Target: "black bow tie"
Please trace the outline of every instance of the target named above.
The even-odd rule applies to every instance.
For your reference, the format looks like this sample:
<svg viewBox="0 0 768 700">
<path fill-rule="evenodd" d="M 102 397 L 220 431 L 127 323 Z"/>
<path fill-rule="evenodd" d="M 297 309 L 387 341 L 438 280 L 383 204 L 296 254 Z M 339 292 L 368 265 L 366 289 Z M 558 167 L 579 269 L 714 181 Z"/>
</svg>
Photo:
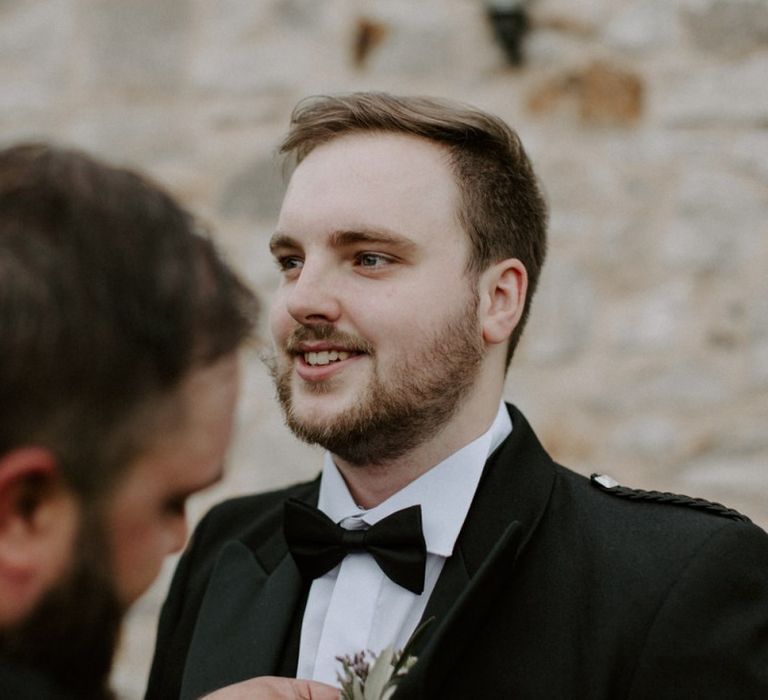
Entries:
<svg viewBox="0 0 768 700">
<path fill-rule="evenodd" d="M 391 514 L 366 530 L 347 530 L 336 524 L 321 511 L 298 500 L 290 499 L 284 505 L 284 533 L 291 553 L 303 576 L 310 580 L 320 577 L 338 565 L 349 552 L 366 551 L 372 555 L 382 570 L 392 581 L 416 594 L 423 593 L 426 558 L 426 546 L 422 531 L 420 506 L 416 505 Z"/>
</svg>

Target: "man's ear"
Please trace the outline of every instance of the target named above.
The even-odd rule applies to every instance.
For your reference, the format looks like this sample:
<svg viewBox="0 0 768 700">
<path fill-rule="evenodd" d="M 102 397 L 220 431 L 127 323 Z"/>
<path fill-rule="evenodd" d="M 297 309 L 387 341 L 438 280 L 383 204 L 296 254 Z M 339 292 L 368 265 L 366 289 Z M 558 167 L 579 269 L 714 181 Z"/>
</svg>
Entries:
<svg viewBox="0 0 768 700">
<path fill-rule="evenodd" d="M 14 614 L 22 616 L 61 574 L 71 558 L 77 520 L 77 510 L 74 498 L 64 484 L 56 457 L 50 450 L 38 447 L 24 447 L 15 449 L 0 456 L 0 623 L 12 621 Z"/>
<path fill-rule="evenodd" d="M 506 342 L 519 322 L 522 315 L 526 297 L 528 281 L 527 271 L 522 262 L 515 258 L 509 258 L 494 264 L 481 274 L 478 284 L 478 292 L 480 296 L 480 318 L 484 342 L 490 345 Z"/>
</svg>

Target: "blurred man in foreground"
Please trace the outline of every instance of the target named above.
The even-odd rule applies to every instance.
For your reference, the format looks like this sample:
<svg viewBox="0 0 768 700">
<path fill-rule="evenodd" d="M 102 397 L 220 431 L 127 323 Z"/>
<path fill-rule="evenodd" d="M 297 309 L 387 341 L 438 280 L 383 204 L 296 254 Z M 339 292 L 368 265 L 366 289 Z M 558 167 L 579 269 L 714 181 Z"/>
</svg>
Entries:
<svg viewBox="0 0 768 700">
<path fill-rule="evenodd" d="M 139 175 L 99 163 L 83 154 L 39 145 L 23 145 L 0 151 L 0 698 L 109 698 L 108 679 L 122 614 L 154 579 L 166 554 L 179 550 L 186 540 L 185 501 L 192 494 L 220 480 L 231 432 L 238 387 L 238 350 L 253 331 L 257 300 L 220 258 L 209 239 L 199 233 L 195 220 L 165 193 Z M 253 680 L 252 698 L 310 697 L 311 684 Z"/>
</svg>

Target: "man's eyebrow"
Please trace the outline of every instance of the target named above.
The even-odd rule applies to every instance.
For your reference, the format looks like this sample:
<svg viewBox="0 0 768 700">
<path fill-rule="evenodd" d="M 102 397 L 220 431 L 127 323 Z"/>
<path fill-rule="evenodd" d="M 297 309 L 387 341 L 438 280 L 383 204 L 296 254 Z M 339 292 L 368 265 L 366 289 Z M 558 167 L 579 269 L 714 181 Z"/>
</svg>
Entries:
<svg viewBox="0 0 768 700">
<path fill-rule="evenodd" d="M 362 243 L 369 244 L 383 244 L 397 248 L 404 252 L 415 250 L 416 244 L 406 236 L 381 228 L 357 227 L 353 229 L 336 230 L 330 235 L 328 243 L 333 247 L 343 247 Z M 269 243 L 270 251 L 286 248 L 293 249 L 301 249 L 301 244 L 287 233 L 277 231 L 272 236 Z"/>
<path fill-rule="evenodd" d="M 270 251 L 273 251 L 279 248 L 298 248 L 300 247 L 297 241 L 287 234 L 277 231 L 270 237 L 269 246 Z"/>
<path fill-rule="evenodd" d="M 337 247 L 342 247 L 361 243 L 370 244 L 383 244 L 397 248 L 405 252 L 416 249 L 416 245 L 412 240 L 400 234 L 384 229 L 377 228 L 371 229 L 361 227 L 353 229 L 336 231 L 331 235 L 330 240 L 331 245 Z"/>
</svg>

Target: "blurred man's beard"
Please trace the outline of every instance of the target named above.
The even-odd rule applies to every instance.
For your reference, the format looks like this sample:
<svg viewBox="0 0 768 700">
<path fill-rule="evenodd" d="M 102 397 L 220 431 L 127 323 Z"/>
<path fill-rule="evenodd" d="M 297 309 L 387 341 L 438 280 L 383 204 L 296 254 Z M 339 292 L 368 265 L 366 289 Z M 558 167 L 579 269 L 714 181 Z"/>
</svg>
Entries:
<svg viewBox="0 0 768 700">
<path fill-rule="evenodd" d="M 356 404 L 339 414 L 322 421 L 312 421 L 297 415 L 294 409 L 292 385 L 293 365 L 279 367 L 275 359 L 269 363 L 287 425 L 297 437 L 311 444 L 319 444 L 352 465 L 380 464 L 398 458 L 434 436 L 447 422 L 474 385 L 485 350 L 481 337 L 477 312 L 478 297 L 473 293 L 466 306 L 431 337 L 426 338 L 415 356 L 408 359 L 391 358 L 388 376 L 382 378 L 375 354 L 370 354 L 372 373 L 368 385 L 360 388 Z M 334 334 L 324 326 L 319 335 L 326 340 Z M 312 391 L 322 395 L 325 389 L 321 383 L 312 387 Z M 312 338 L 311 328 L 304 328 L 301 335 Z"/>
<path fill-rule="evenodd" d="M 102 542 L 101 528 L 84 527 L 74 549 L 76 558 L 66 576 L 48 592 L 29 616 L 12 628 L 0 631 L 0 655 L 6 660 L 41 674 L 61 692 L 83 700 L 106 700 L 114 697 L 109 688 L 109 676 L 118 639 L 123 609 L 119 602 L 108 568 L 108 558 L 106 548 Z"/>
</svg>

